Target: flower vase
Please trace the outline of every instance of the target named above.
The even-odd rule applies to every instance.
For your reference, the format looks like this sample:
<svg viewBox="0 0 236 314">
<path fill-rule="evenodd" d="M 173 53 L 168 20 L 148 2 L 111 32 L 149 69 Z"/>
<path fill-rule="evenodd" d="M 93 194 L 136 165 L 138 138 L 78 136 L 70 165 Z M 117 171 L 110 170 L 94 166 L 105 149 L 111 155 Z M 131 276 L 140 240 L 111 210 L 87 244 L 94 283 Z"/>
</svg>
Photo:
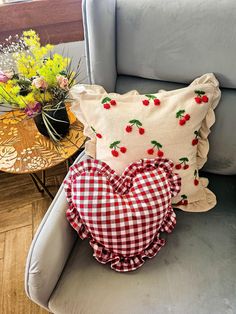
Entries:
<svg viewBox="0 0 236 314">
<path fill-rule="evenodd" d="M 55 140 L 58 141 L 64 137 L 65 137 L 68 132 L 70 125 L 69 119 L 68 115 L 67 110 L 64 104 L 62 104 L 56 108 L 52 108 L 45 110 L 44 108 L 41 113 L 40 113 L 34 117 L 35 124 L 39 132 L 40 133 L 45 136 L 50 138 L 55 141 Z"/>
</svg>

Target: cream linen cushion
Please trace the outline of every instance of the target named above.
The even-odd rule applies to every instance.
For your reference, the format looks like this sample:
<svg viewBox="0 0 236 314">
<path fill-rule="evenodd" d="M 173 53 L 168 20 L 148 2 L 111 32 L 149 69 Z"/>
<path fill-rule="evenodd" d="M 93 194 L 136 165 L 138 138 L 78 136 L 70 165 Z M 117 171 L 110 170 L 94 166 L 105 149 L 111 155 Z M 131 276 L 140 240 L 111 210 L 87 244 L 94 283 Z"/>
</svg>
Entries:
<svg viewBox="0 0 236 314">
<path fill-rule="evenodd" d="M 182 186 L 181 191 L 177 197 L 173 199 L 173 205 L 183 210 L 196 212 L 209 210 L 216 205 L 216 196 L 207 188 L 208 180 L 204 178 L 199 178 L 198 171 L 206 162 L 209 149 L 208 137 L 211 127 L 215 121 L 214 109 L 217 105 L 221 95 L 218 82 L 213 74 L 206 74 L 196 79 L 187 87 L 171 91 L 162 91 L 158 93 L 140 95 L 136 90 L 122 95 L 112 93 L 108 94 L 101 86 L 91 85 L 75 86 L 71 92 L 71 96 L 74 100 L 72 104 L 72 110 L 84 125 L 84 134 L 90 139 L 86 144 L 86 153 L 92 157 L 104 161 L 119 174 L 132 162 L 145 158 L 165 157 L 171 159 L 175 164 L 175 171 L 182 177 Z"/>
</svg>

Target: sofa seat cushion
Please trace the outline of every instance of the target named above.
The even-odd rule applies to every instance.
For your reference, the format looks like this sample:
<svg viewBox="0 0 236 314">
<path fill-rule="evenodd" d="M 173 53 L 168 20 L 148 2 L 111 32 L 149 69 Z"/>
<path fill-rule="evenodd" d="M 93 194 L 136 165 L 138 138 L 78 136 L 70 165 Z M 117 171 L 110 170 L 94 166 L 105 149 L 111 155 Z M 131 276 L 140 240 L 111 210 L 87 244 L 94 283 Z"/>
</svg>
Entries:
<svg viewBox="0 0 236 314">
<path fill-rule="evenodd" d="M 235 107 L 236 89 L 231 89 L 221 88 L 221 99 L 216 109 L 215 108 L 216 123 L 212 126 L 210 135 L 209 136 L 210 149 L 208 155 L 208 159 L 203 169 L 206 171 L 219 174 L 236 174 L 236 151 L 235 136 L 232 131 L 234 128 L 236 121 L 236 105 Z M 161 90 L 172 90 L 185 87 L 187 85 L 168 82 L 147 79 L 130 76 L 119 75 L 117 79 L 116 86 L 116 92 L 121 94 L 129 91 L 135 89 L 141 94 L 150 93 Z"/>
<path fill-rule="evenodd" d="M 233 312 L 236 307 L 235 291 L 236 287 L 235 277 L 236 269 L 235 235 L 236 217 L 236 176 L 224 176 L 209 174 L 211 184 L 210 188 L 214 191 L 218 198 L 218 203 L 213 211 L 202 213 L 188 213 L 177 210 L 177 225 L 175 230 L 168 238 L 166 246 L 159 254 L 158 258 L 147 261 L 143 267 L 131 273 L 125 274 L 116 273 L 110 269 L 109 265 L 102 265 L 96 262 L 92 254 L 92 249 L 86 241 L 78 240 L 58 283 L 49 301 L 49 308 L 54 313 L 87 314 L 134 314 L 153 313 L 157 314 L 170 313 L 176 314 L 183 313 L 197 313 L 206 314 L 213 313 L 217 314 Z"/>
</svg>

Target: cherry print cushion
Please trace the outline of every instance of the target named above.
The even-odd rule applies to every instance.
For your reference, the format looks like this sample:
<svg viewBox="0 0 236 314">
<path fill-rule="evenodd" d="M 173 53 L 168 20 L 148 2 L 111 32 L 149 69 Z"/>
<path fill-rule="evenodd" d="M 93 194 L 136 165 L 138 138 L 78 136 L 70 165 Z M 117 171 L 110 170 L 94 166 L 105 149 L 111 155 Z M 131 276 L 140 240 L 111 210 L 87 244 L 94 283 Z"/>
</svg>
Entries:
<svg viewBox="0 0 236 314">
<path fill-rule="evenodd" d="M 73 102 L 72 109 L 84 126 L 84 134 L 90 139 L 86 144 L 86 153 L 92 157 L 104 161 L 119 174 L 132 162 L 145 158 L 165 157 L 174 161 L 176 170 L 182 178 L 182 186 L 180 194 L 173 199 L 173 204 L 182 210 L 196 212 L 208 210 L 216 205 L 216 197 L 207 187 L 208 183 L 207 179 L 199 177 L 199 171 L 206 161 L 209 148 L 208 137 L 211 127 L 215 121 L 214 110 L 220 100 L 220 92 L 218 82 L 213 74 L 206 74 L 194 80 L 188 87 L 171 91 L 164 91 L 157 93 L 141 95 L 135 91 L 123 95 L 115 94 L 107 94 L 103 87 L 85 85 L 82 93 L 78 92 L 76 86 L 72 91 Z"/>
<path fill-rule="evenodd" d="M 130 164 L 120 176 L 105 163 L 98 160 L 88 159 L 70 167 L 69 175 L 63 182 L 69 205 L 66 215 L 71 225 L 78 233 L 81 238 L 90 238 L 90 244 L 94 251 L 94 257 L 103 264 L 111 262 L 111 268 L 117 271 L 122 272 L 134 270 L 142 266 L 146 258 L 153 258 L 166 242 L 160 238 L 160 232 L 171 232 L 176 224 L 176 217 L 171 205 L 171 198 L 180 192 L 181 180 L 178 174 L 173 173 L 174 166 L 173 162 L 167 159 L 155 159 L 146 159 Z"/>
</svg>

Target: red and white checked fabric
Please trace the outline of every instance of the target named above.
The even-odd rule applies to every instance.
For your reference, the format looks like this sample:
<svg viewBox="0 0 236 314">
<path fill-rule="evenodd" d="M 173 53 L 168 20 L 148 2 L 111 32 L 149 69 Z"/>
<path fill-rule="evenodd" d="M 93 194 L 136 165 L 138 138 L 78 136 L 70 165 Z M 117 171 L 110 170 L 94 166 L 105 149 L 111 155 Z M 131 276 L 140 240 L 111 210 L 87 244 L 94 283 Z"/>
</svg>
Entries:
<svg viewBox="0 0 236 314">
<path fill-rule="evenodd" d="M 179 193 L 181 185 L 181 178 L 173 172 L 173 162 L 167 159 L 156 159 L 144 159 L 130 164 L 120 177 L 105 163 L 98 160 L 89 159 L 71 166 L 68 177 L 64 180 L 64 186 L 69 206 L 66 215 L 71 225 L 78 233 L 81 238 L 90 238 L 90 244 L 93 248 L 95 258 L 103 264 L 111 262 L 111 268 L 117 271 L 122 272 L 134 270 L 142 266 L 146 258 L 153 258 L 164 244 L 165 240 L 159 238 L 161 231 L 171 232 L 176 224 L 176 216 L 171 205 L 171 198 Z"/>
</svg>

